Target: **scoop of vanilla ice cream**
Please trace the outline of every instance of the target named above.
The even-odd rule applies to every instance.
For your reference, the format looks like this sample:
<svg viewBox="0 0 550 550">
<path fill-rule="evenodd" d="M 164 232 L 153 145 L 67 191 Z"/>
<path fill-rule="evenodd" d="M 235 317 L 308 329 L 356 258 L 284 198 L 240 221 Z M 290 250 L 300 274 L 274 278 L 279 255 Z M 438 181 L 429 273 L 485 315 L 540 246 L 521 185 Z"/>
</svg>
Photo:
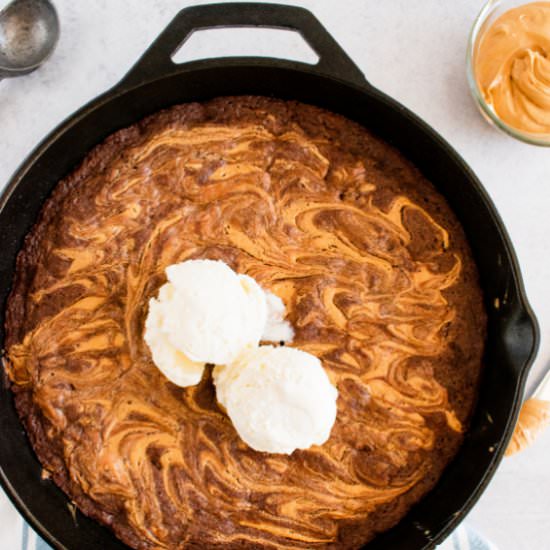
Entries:
<svg viewBox="0 0 550 550">
<path fill-rule="evenodd" d="M 262 288 L 249 276 L 239 275 L 223 262 L 210 260 L 190 260 L 169 266 L 166 270 L 168 282 L 159 289 L 158 298 L 152 298 L 149 303 L 149 312 L 146 320 L 144 338 L 151 351 L 154 363 L 171 381 L 182 386 L 193 385 L 200 381 L 205 363 L 222 364 L 231 363 L 245 348 L 258 345 L 267 322 L 268 313 L 266 295 Z"/>
<path fill-rule="evenodd" d="M 193 361 L 223 364 L 232 362 L 245 347 L 258 345 L 267 319 L 267 307 L 264 291 L 251 277 L 236 274 L 225 262 L 209 260 L 191 260 L 169 266 L 166 270 L 167 277 L 172 286 L 169 300 L 165 302 L 168 314 L 164 316 L 163 329 L 170 343 Z"/>
<path fill-rule="evenodd" d="M 331 383 L 319 359 L 308 353 L 295 348 L 285 347 L 261 346 L 246 351 L 233 364 L 215 367 L 213 374 L 218 401 L 224 408 L 243 441 L 257 451 L 291 454 L 295 449 L 305 449 L 315 444 L 321 445 L 328 439 L 336 417 L 337 390 Z"/>
</svg>

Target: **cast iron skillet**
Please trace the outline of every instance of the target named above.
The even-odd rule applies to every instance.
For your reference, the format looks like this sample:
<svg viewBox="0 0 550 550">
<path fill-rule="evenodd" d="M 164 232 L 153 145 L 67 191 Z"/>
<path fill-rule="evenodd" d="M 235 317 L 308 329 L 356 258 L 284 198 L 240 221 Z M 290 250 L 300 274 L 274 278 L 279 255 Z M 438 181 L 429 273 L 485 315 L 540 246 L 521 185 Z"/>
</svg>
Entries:
<svg viewBox="0 0 550 550">
<path fill-rule="evenodd" d="M 11 180 L 0 201 L 0 300 L 3 305 L 10 289 L 16 255 L 51 189 L 81 161 L 91 148 L 113 132 L 169 105 L 226 95 L 255 94 L 302 101 L 335 111 L 363 124 L 403 152 L 431 180 L 448 201 L 466 230 L 480 273 L 489 319 L 488 338 L 485 357 L 486 366 L 475 416 L 462 448 L 433 491 L 425 497 L 397 526 L 368 543 L 368 550 L 426 550 L 447 536 L 477 500 L 496 469 L 515 424 L 526 375 L 538 345 L 538 326 L 525 297 L 517 261 L 503 224 L 480 182 L 451 146 L 411 112 L 370 85 L 361 72 L 311 13 L 300 8 L 276 4 L 210 4 L 182 10 L 117 86 L 78 111 L 56 129 L 31 154 Z M 75 522 L 66 497 L 52 482 L 40 480 L 41 469 L 14 409 L 11 393 L 6 382 L 0 390 L 0 481 L 13 502 L 38 533 L 56 548 L 76 550 L 125 548 L 108 530 L 77 512 Z M 201 60 L 175 66 L 170 57 L 195 30 L 221 26 L 261 26 L 297 30 L 320 57 L 317 66 L 271 58 L 232 58 Z M 3 328 L 4 309 L 2 305 L 0 323 Z"/>
</svg>

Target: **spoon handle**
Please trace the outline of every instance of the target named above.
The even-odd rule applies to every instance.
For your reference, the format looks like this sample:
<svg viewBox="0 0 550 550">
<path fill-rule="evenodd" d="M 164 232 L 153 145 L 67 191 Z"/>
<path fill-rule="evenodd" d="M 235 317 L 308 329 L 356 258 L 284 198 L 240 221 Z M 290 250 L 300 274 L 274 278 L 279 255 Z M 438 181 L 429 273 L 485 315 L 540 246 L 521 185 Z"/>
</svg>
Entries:
<svg viewBox="0 0 550 550">
<path fill-rule="evenodd" d="M 535 390 L 532 397 L 542 400 L 546 401 L 550 401 L 550 368 L 546 373 L 544 377 Z"/>
</svg>

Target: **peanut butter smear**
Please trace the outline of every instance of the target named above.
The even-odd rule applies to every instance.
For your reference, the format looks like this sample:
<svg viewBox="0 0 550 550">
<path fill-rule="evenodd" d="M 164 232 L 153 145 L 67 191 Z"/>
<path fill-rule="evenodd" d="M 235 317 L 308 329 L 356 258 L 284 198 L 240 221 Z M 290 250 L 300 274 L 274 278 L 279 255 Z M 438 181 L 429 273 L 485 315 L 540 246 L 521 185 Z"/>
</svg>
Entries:
<svg viewBox="0 0 550 550">
<path fill-rule="evenodd" d="M 509 10 L 496 20 L 479 38 L 475 60 L 475 70 L 478 86 L 486 102 L 503 122 L 523 132 L 535 134 L 542 137 L 550 136 L 550 2 L 534 2 Z"/>
</svg>

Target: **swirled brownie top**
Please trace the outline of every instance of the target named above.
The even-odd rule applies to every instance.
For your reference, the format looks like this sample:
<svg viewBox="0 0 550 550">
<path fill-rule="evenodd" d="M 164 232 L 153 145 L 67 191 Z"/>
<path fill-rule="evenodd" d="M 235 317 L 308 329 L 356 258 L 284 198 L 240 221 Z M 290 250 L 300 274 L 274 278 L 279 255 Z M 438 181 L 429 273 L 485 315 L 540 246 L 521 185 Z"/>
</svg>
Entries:
<svg viewBox="0 0 550 550">
<path fill-rule="evenodd" d="M 235 97 L 177 106 L 116 133 L 91 152 L 75 172 L 57 185 L 19 255 L 7 316 L 7 366 L 19 411 L 43 466 L 83 512 L 110 526 L 123 541 L 134 548 L 355 548 L 394 524 L 432 487 L 462 441 L 475 398 L 485 331 L 485 318 L 477 275 L 463 232 L 444 200 L 418 171 L 389 146 L 357 124 L 313 106 L 258 97 Z M 209 370 L 198 386 L 182 389 L 170 383 L 153 364 L 143 333 L 148 301 L 165 281 L 165 266 L 194 258 L 220 259 L 282 298 L 296 335 L 292 344 L 318 357 L 339 391 L 338 416 L 327 443 L 286 455 L 255 452 L 242 441 L 216 401 Z"/>
</svg>

